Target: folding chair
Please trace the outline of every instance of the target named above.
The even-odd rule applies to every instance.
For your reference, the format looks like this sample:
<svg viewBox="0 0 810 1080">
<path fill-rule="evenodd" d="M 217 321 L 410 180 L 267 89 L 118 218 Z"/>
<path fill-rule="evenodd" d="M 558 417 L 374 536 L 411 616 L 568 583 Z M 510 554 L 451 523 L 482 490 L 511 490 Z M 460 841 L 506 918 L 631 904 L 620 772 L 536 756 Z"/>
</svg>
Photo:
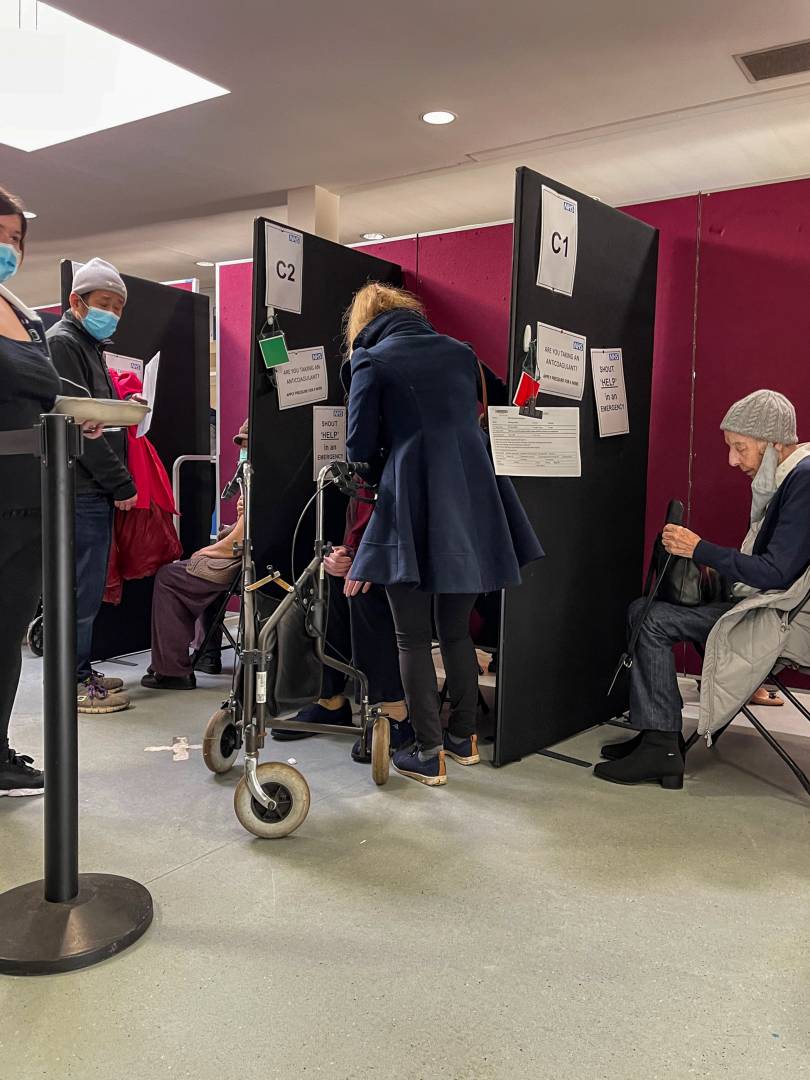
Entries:
<svg viewBox="0 0 810 1080">
<path fill-rule="evenodd" d="M 741 713 L 791 770 L 807 794 L 810 795 L 810 779 L 772 733 L 768 731 L 758 718 L 753 713 L 749 705 L 745 704 L 741 709 Z M 775 684 L 784 695 L 806 720 L 810 723 L 810 711 L 801 703 L 793 692 L 772 672 L 768 677 L 767 682 Z M 792 623 L 796 617 L 810 602 L 810 593 L 808 593 L 802 602 L 788 614 L 788 626 Z M 716 744 L 736 717 L 732 717 L 725 725 L 712 735 L 712 745 Z M 701 736 L 696 730 L 685 745 L 687 752 Z M 702 657 L 704 650 L 698 649 Z"/>
<path fill-rule="evenodd" d="M 209 627 L 201 644 L 191 656 L 192 670 L 194 670 L 201 657 L 205 654 L 207 648 L 216 633 L 223 633 L 233 650 L 237 650 L 237 643 L 227 626 L 225 621 L 230 601 L 238 592 L 241 582 L 241 572 L 236 574 L 229 588 L 224 594 L 215 619 Z"/>
</svg>

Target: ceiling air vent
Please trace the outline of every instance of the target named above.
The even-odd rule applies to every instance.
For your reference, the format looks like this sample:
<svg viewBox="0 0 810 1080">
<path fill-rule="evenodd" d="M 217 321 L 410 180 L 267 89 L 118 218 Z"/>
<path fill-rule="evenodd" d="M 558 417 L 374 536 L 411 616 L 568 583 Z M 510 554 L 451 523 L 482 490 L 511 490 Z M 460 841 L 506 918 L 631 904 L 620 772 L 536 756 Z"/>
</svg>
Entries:
<svg viewBox="0 0 810 1080">
<path fill-rule="evenodd" d="M 810 72 L 810 40 L 769 48 L 748 53 L 735 55 L 735 59 L 750 82 L 757 82 L 774 78 Z"/>
</svg>

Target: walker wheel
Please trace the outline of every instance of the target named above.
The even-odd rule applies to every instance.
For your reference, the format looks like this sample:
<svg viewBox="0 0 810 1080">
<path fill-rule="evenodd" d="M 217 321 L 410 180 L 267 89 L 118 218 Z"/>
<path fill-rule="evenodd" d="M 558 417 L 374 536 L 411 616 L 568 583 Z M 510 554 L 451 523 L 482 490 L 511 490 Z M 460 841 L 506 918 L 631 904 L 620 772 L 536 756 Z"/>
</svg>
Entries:
<svg viewBox="0 0 810 1080">
<path fill-rule="evenodd" d="M 238 730 L 234 722 L 232 710 L 222 707 L 214 713 L 208 723 L 203 738 L 202 755 L 206 767 L 215 774 L 226 774 L 233 766 L 237 757 L 241 743 Z"/>
<path fill-rule="evenodd" d="M 33 620 L 29 626 L 27 634 L 27 643 L 32 653 L 38 657 L 42 657 L 44 652 L 43 639 L 43 617 L 40 615 Z"/>
<path fill-rule="evenodd" d="M 265 808 L 252 797 L 245 776 L 240 781 L 234 793 L 234 808 L 238 820 L 247 831 L 260 838 L 272 839 L 287 836 L 296 830 L 303 822 L 308 814 L 310 803 L 310 790 L 304 777 L 294 768 L 284 763 L 271 762 L 259 765 L 256 777 L 262 789 L 276 804 L 275 808 Z"/>
<path fill-rule="evenodd" d="M 389 779 L 390 767 L 390 724 L 387 716 L 379 715 L 374 723 L 371 748 L 371 765 L 372 777 L 376 785 L 381 786 L 385 785 Z"/>
</svg>

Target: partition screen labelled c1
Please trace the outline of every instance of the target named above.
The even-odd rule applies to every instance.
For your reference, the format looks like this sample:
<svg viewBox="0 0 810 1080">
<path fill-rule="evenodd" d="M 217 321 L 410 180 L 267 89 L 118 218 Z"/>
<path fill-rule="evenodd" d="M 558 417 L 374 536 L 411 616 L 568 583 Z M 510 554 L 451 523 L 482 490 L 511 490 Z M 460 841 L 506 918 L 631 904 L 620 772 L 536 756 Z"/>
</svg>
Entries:
<svg viewBox="0 0 810 1080">
<path fill-rule="evenodd" d="M 525 327 L 546 324 L 586 338 L 588 349 L 622 350 L 629 432 L 601 439 L 591 366 L 586 363 L 584 393 L 580 403 L 540 392 L 537 408 L 576 405 L 580 410 L 582 476 L 515 478 L 518 493 L 547 554 L 524 571 L 522 587 L 505 591 L 502 608 L 495 763 L 501 765 L 550 746 L 622 712 L 627 704 L 627 681 L 609 699 L 607 694 L 616 660 L 624 649 L 626 606 L 641 593 L 658 246 L 658 230 L 525 167 L 517 171 L 510 343 L 510 400 L 523 369 Z M 538 285 L 545 185 L 577 208 L 577 248 L 571 295 Z M 679 496 L 668 491 L 662 498 Z"/>
</svg>

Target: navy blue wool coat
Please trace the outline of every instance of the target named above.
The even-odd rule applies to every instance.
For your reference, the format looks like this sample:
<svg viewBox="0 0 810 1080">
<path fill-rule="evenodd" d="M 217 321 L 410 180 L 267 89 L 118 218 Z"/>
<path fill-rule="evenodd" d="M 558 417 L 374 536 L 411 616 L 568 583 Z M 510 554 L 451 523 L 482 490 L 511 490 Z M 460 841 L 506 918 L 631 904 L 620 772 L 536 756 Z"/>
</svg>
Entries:
<svg viewBox="0 0 810 1080">
<path fill-rule="evenodd" d="M 470 346 L 436 332 L 422 315 L 402 308 L 378 316 L 357 337 L 352 355 L 348 413 L 347 456 L 351 461 L 382 462 L 378 500 L 352 566 L 352 578 L 384 585 L 409 583 L 426 592 L 479 594 L 520 583 L 520 567 L 544 554 L 509 478 L 495 477 L 485 435 L 479 426 L 477 392 L 479 373 L 476 357 Z"/>
</svg>

